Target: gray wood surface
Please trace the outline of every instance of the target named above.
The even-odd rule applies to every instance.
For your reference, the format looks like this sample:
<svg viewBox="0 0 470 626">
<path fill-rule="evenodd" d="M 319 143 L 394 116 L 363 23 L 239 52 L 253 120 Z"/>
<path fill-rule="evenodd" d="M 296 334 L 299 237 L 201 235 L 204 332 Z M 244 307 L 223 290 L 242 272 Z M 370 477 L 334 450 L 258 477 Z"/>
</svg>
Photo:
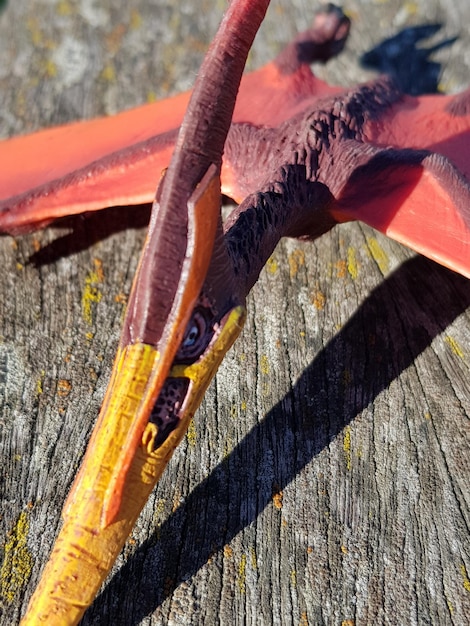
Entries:
<svg viewBox="0 0 470 626">
<path fill-rule="evenodd" d="M 250 297 L 247 327 L 221 368 L 190 431 L 151 498 L 103 590 L 83 621 L 85 625 L 230 624 L 268 625 L 467 624 L 470 613 L 469 477 L 470 441 L 470 283 L 358 224 L 343 226 L 307 245 L 288 240 L 278 247 Z M 36 584 L 59 527 L 62 504 L 82 458 L 109 376 L 123 312 L 145 231 L 146 210 L 107 211 L 87 219 L 80 217 L 34 235 L 0 240 L 0 564 L 0 624 L 16 625 Z M 131 0 L 10 0 L 0 4 L 0 135 L 7 136 L 70 120 L 114 112 L 189 87 L 226 3 L 219 0 Z M 373 75 L 359 66 L 360 54 L 409 25 L 438 21 L 444 25 L 437 40 L 458 34 L 458 41 L 433 55 L 442 65 L 441 86 L 455 92 L 470 83 L 470 4 L 468 0 L 350 1 L 346 4 L 354 25 L 347 51 L 322 73 L 333 82 L 350 84 Z M 253 68 L 272 57 L 291 36 L 309 23 L 315 3 L 275 0 L 249 59 Z"/>
</svg>

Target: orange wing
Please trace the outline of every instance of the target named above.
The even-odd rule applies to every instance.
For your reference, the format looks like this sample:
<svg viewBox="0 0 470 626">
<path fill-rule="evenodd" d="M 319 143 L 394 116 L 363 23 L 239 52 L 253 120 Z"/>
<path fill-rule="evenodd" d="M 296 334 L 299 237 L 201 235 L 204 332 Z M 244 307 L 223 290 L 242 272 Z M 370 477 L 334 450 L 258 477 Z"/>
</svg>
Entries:
<svg viewBox="0 0 470 626">
<path fill-rule="evenodd" d="M 12 234 L 27 232 L 46 225 L 55 219 L 68 215 L 97 210 L 112 206 L 123 206 L 152 202 L 161 173 L 168 165 L 174 146 L 175 139 L 190 97 L 190 91 L 168 99 L 136 108 L 113 116 L 74 123 L 7 140 L 0 143 L 0 161 L 2 165 L 2 176 L 0 182 L 0 232 Z M 275 126 L 306 106 L 306 99 L 339 91 L 313 76 L 308 66 L 303 64 L 286 74 L 273 62 L 243 77 L 233 119 L 238 122 Z M 222 181 L 223 192 L 229 194 L 230 190 Z"/>
</svg>

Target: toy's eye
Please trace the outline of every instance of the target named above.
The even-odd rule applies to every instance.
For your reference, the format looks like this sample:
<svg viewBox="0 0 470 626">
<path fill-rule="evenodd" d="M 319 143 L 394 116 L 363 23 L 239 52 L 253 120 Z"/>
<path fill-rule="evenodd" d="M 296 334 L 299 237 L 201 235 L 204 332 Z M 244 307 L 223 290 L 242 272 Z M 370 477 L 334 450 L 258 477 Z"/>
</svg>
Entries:
<svg viewBox="0 0 470 626">
<path fill-rule="evenodd" d="M 194 322 L 189 328 L 185 336 L 183 343 L 183 348 L 192 347 L 197 341 L 201 335 L 203 331 L 202 326 L 200 322 L 202 320 L 191 320 L 191 322 Z"/>
<path fill-rule="evenodd" d="M 190 362 L 196 360 L 203 353 L 206 348 L 211 336 L 210 330 L 209 315 L 204 309 L 196 309 L 193 314 L 189 322 L 180 348 L 177 355 L 178 361 L 185 362 Z"/>
</svg>

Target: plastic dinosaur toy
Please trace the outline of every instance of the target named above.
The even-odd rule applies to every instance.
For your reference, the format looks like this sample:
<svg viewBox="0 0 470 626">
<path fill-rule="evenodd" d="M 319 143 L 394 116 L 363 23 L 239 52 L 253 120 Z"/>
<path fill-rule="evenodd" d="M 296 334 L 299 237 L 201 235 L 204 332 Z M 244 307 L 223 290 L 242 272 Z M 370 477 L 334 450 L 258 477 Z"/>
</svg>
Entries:
<svg viewBox="0 0 470 626">
<path fill-rule="evenodd" d="M 161 174 L 147 237 L 129 301 L 111 381 L 81 469 L 63 510 L 64 523 L 23 624 L 75 624 L 80 620 L 112 566 L 149 495 L 181 438 L 222 358 L 240 332 L 244 318 L 246 297 L 281 236 L 316 238 L 341 221 L 360 220 L 470 278 L 470 91 L 454 96 L 406 97 L 386 78 L 347 90 L 330 86 L 313 75 L 309 66 L 313 60 L 326 60 L 342 49 L 349 31 L 349 20 L 332 5 L 317 15 L 311 28 L 298 36 L 271 64 L 241 78 L 246 57 L 268 5 L 268 0 L 233 0 L 202 66 L 193 92 L 107 118 L 79 123 L 0 143 L 0 231 L 13 234 L 31 231 L 65 215 L 151 201 Z M 223 224 L 220 212 L 221 192 L 240 203 Z"/>
</svg>

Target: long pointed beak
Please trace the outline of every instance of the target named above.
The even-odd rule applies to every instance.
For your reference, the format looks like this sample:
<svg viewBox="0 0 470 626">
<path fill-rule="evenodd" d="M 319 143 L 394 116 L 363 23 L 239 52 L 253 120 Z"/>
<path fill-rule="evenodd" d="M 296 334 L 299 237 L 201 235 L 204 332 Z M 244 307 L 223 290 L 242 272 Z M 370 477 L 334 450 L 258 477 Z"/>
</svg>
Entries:
<svg viewBox="0 0 470 626">
<path fill-rule="evenodd" d="M 103 512 L 109 500 L 109 491 L 116 484 L 114 463 L 129 452 L 127 435 L 122 426 L 122 420 L 131 421 L 131 426 L 142 421 L 152 407 L 149 400 L 141 400 L 149 395 L 146 391 L 147 382 L 158 378 L 161 361 L 154 348 L 141 344 L 132 345 L 118 354 L 114 370 L 113 381 L 93 436 L 93 443 L 71 492 L 64 513 L 64 523 L 38 587 L 31 601 L 28 613 L 23 623 L 29 625 L 45 624 L 52 625 L 76 624 L 92 601 L 123 546 L 139 514 L 177 446 L 180 442 L 207 388 L 221 361 L 241 330 L 245 316 L 245 309 L 239 305 L 229 312 L 201 359 L 190 365 L 175 365 L 168 373 L 167 381 L 182 381 L 186 390 L 178 412 L 178 423 L 162 444 L 155 448 L 157 432 L 155 424 L 148 422 L 142 433 L 139 444 L 129 460 L 129 466 L 123 478 L 121 496 L 116 504 L 114 521 L 103 528 Z"/>
</svg>

